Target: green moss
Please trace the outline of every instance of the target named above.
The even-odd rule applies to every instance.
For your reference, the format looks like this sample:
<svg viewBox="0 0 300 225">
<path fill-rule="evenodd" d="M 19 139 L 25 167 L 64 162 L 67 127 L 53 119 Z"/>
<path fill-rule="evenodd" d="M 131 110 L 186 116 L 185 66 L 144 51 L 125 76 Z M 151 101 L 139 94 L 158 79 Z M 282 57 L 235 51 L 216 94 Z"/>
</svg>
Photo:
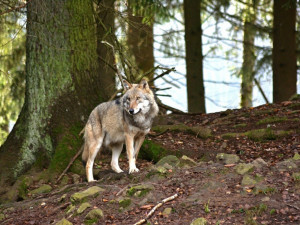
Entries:
<svg viewBox="0 0 300 225">
<path fill-rule="evenodd" d="M 139 186 L 135 186 L 131 187 L 128 191 L 127 189 L 127 195 L 130 196 L 142 197 L 149 193 L 152 189 L 153 191 L 153 186 L 149 185 L 137 185 Z"/>
<path fill-rule="evenodd" d="M 239 124 L 234 125 L 234 128 L 242 128 L 247 126 L 247 124 L 243 123 Z"/>
<path fill-rule="evenodd" d="M 127 198 L 123 199 L 119 201 L 119 206 L 123 208 L 124 208 L 128 207 L 131 203 L 131 199 Z"/>
<path fill-rule="evenodd" d="M 235 138 L 241 135 L 242 134 L 236 133 L 224 133 L 226 134 L 222 134 L 221 137 L 224 139 L 230 139 Z"/>
<path fill-rule="evenodd" d="M 271 140 L 275 140 L 277 136 L 274 131 L 270 128 L 266 128 L 268 129 L 262 129 L 252 130 L 245 133 L 246 136 L 250 139 L 254 141 L 258 141 Z"/>
<path fill-rule="evenodd" d="M 300 110 L 300 103 L 294 103 L 290 105 L 287 107 L 290 109 L 296 110 Z"/>
<path fill-rule="evenodd" d="M 52 159 L 48 170 L 50 175 L 54 176 L 58 173 L 62 172 L 67 166 L 69 163 L 71 159 L 80 149 L 82 144 L 82 140 L 80 136 L 78 135 L 82 129 L 82 125 L 75 125 L 72 127 L 67 131 L 63 131 L 64 135 L 60 141 L 59 139 L 58 145 L 56 148 L 55 153 Z"/>
<path fill-rule="evenodd" d="M 286 117 L 269 117 L 264 119 L 263 119 L 257 122 L 256 124 L 258 125 L 267 124 L 278 123 L 283 122 L 288 120 L 288 118 Z"/>
<path fill-rule="evenodd" d="M 274 112 L 274 110 L 272 109 L 268 110 L 262 110 L 254 112 L 254 115 L 257 116 L 262 115 L 273 114 Z"/>
<path fill-rule="evenodd" d="M 145 140 L 140 150 L 139 154 L 139 158 L 144 159 L 149 161 L 158 162 L 161 158 L 170 154 L 176 155 L 177 156 L 181 156 L 182 154 L 178 151 L 171 151 L 166 149 L 150 140 Z"/>
</svg>

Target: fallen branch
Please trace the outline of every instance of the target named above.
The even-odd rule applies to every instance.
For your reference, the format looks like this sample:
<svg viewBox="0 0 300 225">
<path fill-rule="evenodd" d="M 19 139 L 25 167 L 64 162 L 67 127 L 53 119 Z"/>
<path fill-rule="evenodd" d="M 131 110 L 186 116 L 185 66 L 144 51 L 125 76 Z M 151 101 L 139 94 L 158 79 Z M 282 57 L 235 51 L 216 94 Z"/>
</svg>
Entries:
<svg viewBox="0 0 300 225">
<path fill-rule="evenodd" d="M 133 225 L 139 225 L 145 223 L 147 220 L 148 219 L 153 215 L 155 211 L 165 203 L 174 199 L 178 197 L 179 196 L 177 193 L 175 194 L 174 195 L 164 199 L 162 201 L 152 208 L 152 210 L 147 214 L 145 218 L 140 220 L 136 223 Z"/>
<path fill-rule="evenodd" d="M 56 185 L 58 183 L 68 170 L 73 163 L 82 152 L 83 151 L 83 147 L 81 147 L 81 148 L 71 160 L 66 168 L 59 177 L 56 181 Z"/>
<path fill-rule="evenodd" d="M 169 131 L 171 130 L 168 128 L 167 129 L 157 134 L 152 134 L 148 133 L 147 136 L 152 137 L 156 137 L 160 136 Z"/>
</svg>

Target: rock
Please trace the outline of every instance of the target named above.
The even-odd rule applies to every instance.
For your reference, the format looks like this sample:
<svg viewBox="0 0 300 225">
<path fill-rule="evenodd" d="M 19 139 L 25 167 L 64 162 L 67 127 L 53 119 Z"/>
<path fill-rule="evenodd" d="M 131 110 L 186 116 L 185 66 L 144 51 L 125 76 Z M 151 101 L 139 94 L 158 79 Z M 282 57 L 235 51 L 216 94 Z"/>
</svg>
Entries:
<svg viewBox="0 0 300 225">
<path fill-rule="evenodd" d="M 76 184 L 80 183 L 81 179 L 80 175 L 76 174 L 72 174 L 72 179 L 74 184 Z"/>
<path fill-rule="evenodd" d="M 262 158 L 259 158 L 255 159 L 252 163 L 252 165 L 258 169 L 260 169 L 268 166 L 268 165 Z"/>
<path fill-rule="evenodd" d="M 64 202 L 67 196 L 67 194 L 64 194 L 60 197 L 59 202 Z"/>
<path fill-rule="evenodd" d="M 156 166 L 161 166 L 165 167 L 166 165 L 166 164 L 172 167 L 176 167 L 180 164 L 180 160 L 175 156 L 174 155 L 171 155 L 164 157 L 156 163 Z"/>
<path fill-rule="evenodd" d="M 72 204 L 67 208 L 67 210 L 66 214 L 70 214 L 74 212 L 76 208 L 76 206 Z"/>
<path fill-rule="evenodd" d="M 91 204 L 86 202 L 84 203 L 82 203 L 77 210 L 77 214 L 79 214 L 83 213 L 86 209 L 91 207 Z"/>
<path fill-rule="evenodd" d="M 207 220 L 205 218 L 201 217 L 199 218 L 198 218 L 192 221 L 193 222 L 189 225 L 206 225 L 207 224 Z"/>
<path fill-rule="evenodd" d="M 262 202 L 266 202 L 270 201 L 270 197 L 267 196 L 261 199 Z"/>
<path fill-rule="evenodd" d="M 143 185 L 139 185 L 131 187 L 128 191 L 127 189 L 127 194 L 130 196 L 141 197 L 145 196 L 150 191 L 154 189 L 153 185 L 147 184 L 141 184 Z"/>
<path fill-rule="evenodd" d="M 191 158 L 187 157 L 189 156 L 184 155 L 181 157 L 180 164 L 180 165 L 184 167 L 185 166 L 189 166 L 187 167 L 191 166 L 195 166 L 198 165 L 197 162 L 196 162 Z"/>
<path fill-rule="evenodd" d="M 92 210 L 86 215 L 85 219 L 90 220 L 94 220 L 99 219 L 104 217 L 103 211 L 100 209 L 94 209 Z"/>
<path fill-rule="evenodd" d="M 244 186 L 253 186 L 257 183 L 251 176 L 247 175 L 245 175 L 242 180 L 241 184 Z"/>
<path fill-rule="evenodd" d="M 253 170 L 254 166 L 255 165 L 249 164 L 241 163 L 237 165 L 236 168 L 236 172 L 241 175 L 243 175 Z"/>
<path fill-rule="evenodd" d="M 5 215 L 2 213 L 0 213 L 0 221 L 4 220 L 5 219 Z"/>
<path fill-rule="evenodd" d="M 99 193 L 104 191 L 104 189 L 97 186 L 93 186 L 81 192 L 74 193 L 71 197 L 71 201 L 72 203 L 76 203 L 86 201 L 87 198 L 89 198 L 97 196 Z"/>
<path fill-rule="evenodd" d="M 278 162 L 275 167 L 280 171 L 285 171 L 292 170 L 297 168 L 297 165 L 291 160 L 284 160 L 286 161 Z"/>
<path fill-rule="evenodd" d="M 29 192 L 31 195 L 37 195 L 47 193 L 49 193 L 52 189 L 53 188 L 49 185 L 46 184 L 41 186 L 40 187 Z"/>
<path fill-rule="evenodd" d="M 172 210 L 172 208 L 168 208 L 170 207 L 166 208 L 165 208 L 162 213 L 163 216 L 169 216 L 171 214 Z"/>
<path fill-rule="evenodd" d="M 71 225 L 74 223 L 69 222 L 67 219 L 63 218 L 63 219 L 56 223 L 56 225 Z"/>
<path fill-rule="evenodd" d="M 124 198 L 126 199 L 121 199 L 119 202 L 119 206 L 123 208 L 123 209 L 127 207 L 131 204 L 131 199 L 129 198 Z"/>
<path fill-rule="evenodd" d="M 238 156 L 234 154 L 218 153 L 216 157 L 219 161 L 223 161 L 225 165 L 226 164 L 234 164 L 238 163 L 240 159 L 239 156 Z"/>
<path fill-rule="evenodd" d="M 296 152 L 293 158 L 293 160 L 300 160 L 300 155 L 297 153 Z"/>
</svg>

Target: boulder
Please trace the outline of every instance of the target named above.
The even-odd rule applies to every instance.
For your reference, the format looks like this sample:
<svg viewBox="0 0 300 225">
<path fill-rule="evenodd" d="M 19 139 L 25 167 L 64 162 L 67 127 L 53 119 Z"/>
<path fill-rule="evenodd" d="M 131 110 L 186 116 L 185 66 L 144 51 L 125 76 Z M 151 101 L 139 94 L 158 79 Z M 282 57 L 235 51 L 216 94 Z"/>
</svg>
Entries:
<svg viewBox="0 0 300 225">
<path fill-rule="evenodd" d="M 149 192 L 154 189 L 153 185 L 149 184 L 144 184 L 140 185 L 134 186 L 127 190 L 127 195 L 132 196 L 138 197 L 142 197 L 146 195 Z"/>
<path fill-rule="evenodd" d="M 219 161 L 221 161 L 225 164 L 234 164 L 238 163 L 240 159 L 239 156 L 238 156 L 234 154 L 218 153 L 216 157 Z"/>
<path fill-rule="evenodd" d="M 207 224 L 207 220 L 205 218 L 201 217 L 199 218 L 198 218 L 192 221 L 193 222 L 189 225 L 206 225 Z"/>
<path fill-rule="evenodd" d="M 237 165 L 236 168 L 235 167 L 237 173 L 241 175 L 243 175 L 247 173 L 252 171 L 254 167 L 254 165 L 252 164 L 241 163 Z"/>
<path fill-rule="evenodd" d="M 90 220 L 96 220 L 100 219 L 104 217 L 103 211 L 100 209 L 95 209 L 91 210 L 86 216 L 85 219 Z"/>
<path fill-rule="evenodd" d="M 268 165 L 262 158 L 259 158 L 255 159 L 252 163 L 252 165 L 258 169 L 261 169 L 267 167 Z"/>
<path fill-rule="evenodd" d="M 94 197 L 98 195 L 99 193 L 104 191 L 104 189 L 97 186 L 93 186 L 81 192 L 74 193 L 71 197 L 71 202 L 74 203 L 82 202 L 86 201 L 86 199 Z"/>
<path fill-rule="evenodd" d="M 33 195 L 37 195 L 41 194 L 48 193 L 52 190 L 52 187 L 49 185 L 46 184 L 41 186 L 40 187 L 29 192 L 29 194 Z"/>
<path fill-rule="evenodd" d="M 241 186 L 253 186 L 258 182 L 254 179 L 252 179 L 254 178 L 248 175 L 245 175 L 242 180 L 241 184 L 243 185 Z"/>
<path fill-rule="evenodd" d="M 297 165 L 292 161 L 294 160 L 285 160 L 281 162 L 278 162 L 275 167 L 280 171 L 287 171 L 297 169 Z"/>
<path fill-rule="evenodd" d="M 156 163 L 156 166 L 162 166 L 164 167 L 169 165 L 169 166 L 173 167 L 173 168 L 178 166 L 180 164 L 180 160 L 175 156 L 174 155 L 170 155 L 165 157 L 164 157 Z"/>
<path fill-rule="evenodd" d="M 86 209 L 91 207 L 91 204 L 86 202 L 84 203 L 82 203 L 77 210 L 77 214 L 79 214 L 83 213 Z"/>
<path fill-rule="evenodd" d="M 67 219 L 63 218 L 63 219 L 57 222 L 56 225 L 71 225 L 74 223 L 69 222 Z"/>
</svg>

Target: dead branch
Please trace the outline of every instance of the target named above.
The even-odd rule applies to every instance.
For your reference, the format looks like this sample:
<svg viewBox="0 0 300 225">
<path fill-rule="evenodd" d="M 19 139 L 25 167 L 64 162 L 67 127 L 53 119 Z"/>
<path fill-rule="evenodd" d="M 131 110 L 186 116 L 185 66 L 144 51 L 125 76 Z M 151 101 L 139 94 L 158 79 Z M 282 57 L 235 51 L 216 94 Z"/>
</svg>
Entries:
<svg viewBox="0 0 300 225">
<path fill-rule="evenodd" d="M 266 103 L 269 104 L 269 102 L 260 84 L 256 78 L 254 78 L 254 81 L 262 95 Z"/>
<path fill-rule="evenodd" d="M 152 134 L 148 133 L 147 136 L 152 137 L 156 137 L 160 136 L 169 131 L 171 130 L 169 128 L 157 134 Z"/>
<path fill-rule="evenodd" d="M 113 66 L 115 67 L 115 71 L 116 71 L 120 81 L 123 89 L 125 90 L 125 87 L 123 81 L 122 76 L 116 64 Z M 112 45 L 106 41 L 101 41 L 101 43 L 105 44 L 112 48 L 112 50 L 115 57 L 116 54 L 115 49 L 113 45 Z"/>
<path fill-rule="evenodd" d="M 145 218 L 140 220 L 136 223 L 133 225 L 139 225 L 145 223 L 147 220 L 148 219 L 153 215 L 155 211 L 165 203 L 174 199 L 178 197 L 179 196 L 177 193 L 175 194 L 174 195 L 164 199 L 162 201 L 152 208 L 152 210 L 147 214 Z"/>
<path fill-rule="evenodd" d="M 165 71 L 148 82 L 153 82 L 159 78 L 160 78 L 170 73 L 171 72 L 175 72 L 176 70 L 174 67 L 170 68 L 166 68 L 158 66 L 154 68 L 154 70 L 159 69 L 165 70 Z"/>
<path fill-rule="evenodd" d="M 83 151 L 83 147 L 81 147 L 81 148 L 75 155 L 71 160 L 66 168 L 58 178 L 56 181 L 56 185 L 58 183 L 68 170 L 73 163 L 77 158 Z"/>
</svg>

